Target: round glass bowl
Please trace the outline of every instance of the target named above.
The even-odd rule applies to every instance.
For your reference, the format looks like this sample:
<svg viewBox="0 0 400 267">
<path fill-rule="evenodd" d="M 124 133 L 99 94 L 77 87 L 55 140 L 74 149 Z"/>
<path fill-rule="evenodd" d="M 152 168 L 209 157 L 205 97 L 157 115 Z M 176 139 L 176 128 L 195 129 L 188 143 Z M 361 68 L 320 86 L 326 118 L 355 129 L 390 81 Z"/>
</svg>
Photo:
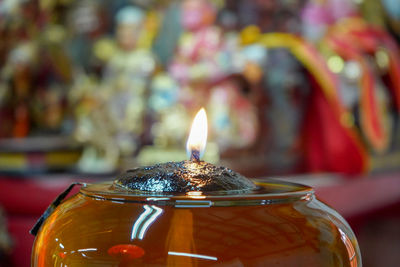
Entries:
<svg viewBox="0 0 400 267">
<path fill-rule="evenodd" d="M 112 183 L 105 183 L 86 185 L 81 188 L 80 192 L 62 203 L 47 219 L 42 226 L 35 240 L 32 255 L 32 266 L 236 266 L 308 266 L 362 266 L 360 253 L 354 233 L 344 219 L 334 210 L 316 199 L 312 188 L 297 184 L 265 179 L 257 182 L 258 189 L 244 194 L 228 195 L 221 193 L 207 194 L 197 191 L 176 195 L 170 193 L 128 192 L 115 187 Z"/>
</svg>

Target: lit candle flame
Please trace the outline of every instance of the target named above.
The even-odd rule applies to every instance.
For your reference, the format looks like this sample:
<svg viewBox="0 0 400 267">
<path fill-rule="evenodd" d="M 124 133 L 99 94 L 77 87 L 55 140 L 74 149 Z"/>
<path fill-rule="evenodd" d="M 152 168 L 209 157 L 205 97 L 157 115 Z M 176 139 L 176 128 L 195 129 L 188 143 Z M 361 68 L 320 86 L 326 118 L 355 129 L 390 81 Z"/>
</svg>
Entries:
<svg viewBox="0 0 400 267">
<path fill-rule="evenodd" d="M 207 116 L 204 108 L 201 108 L 194 118 L 189 136 L 187 142 L 186 149 L 187 153 L 191 160 L 199 161 L 203 155 L 206 147 L 208 127 L 207 126 Z"/>
</svg>

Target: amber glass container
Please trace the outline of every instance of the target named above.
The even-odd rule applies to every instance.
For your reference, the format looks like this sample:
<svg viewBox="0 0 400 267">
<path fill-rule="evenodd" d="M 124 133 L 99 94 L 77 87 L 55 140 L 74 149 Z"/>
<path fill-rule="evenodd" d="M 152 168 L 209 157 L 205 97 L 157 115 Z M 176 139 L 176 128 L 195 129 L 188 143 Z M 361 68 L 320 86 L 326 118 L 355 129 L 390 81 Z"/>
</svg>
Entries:
<svg viewBox="0 0 400 267">
<path fill-rule="evenodd" d="M 302 185 L 271 180 L 264 180 L 256 183 L 260 188 L 245 194 L 228 195 L 224 193 L 205 195 L 201 192 L 189 192 L 183 195 L 171 194 L 157 194 L 141 192 L 129 193 L 119 190 L 111 183 L 92 184 L 83 186 L 80 192 L 62 203 L 43 224 L 35 240 L 32 255 L 32 266 L 224 266 L 295 266 L 299 267 L 322 266 L 362 266 L 360 253 L 354 233 L 344 219 L 331 208 L 316 199 L 313 189 Z"/>
</svg>

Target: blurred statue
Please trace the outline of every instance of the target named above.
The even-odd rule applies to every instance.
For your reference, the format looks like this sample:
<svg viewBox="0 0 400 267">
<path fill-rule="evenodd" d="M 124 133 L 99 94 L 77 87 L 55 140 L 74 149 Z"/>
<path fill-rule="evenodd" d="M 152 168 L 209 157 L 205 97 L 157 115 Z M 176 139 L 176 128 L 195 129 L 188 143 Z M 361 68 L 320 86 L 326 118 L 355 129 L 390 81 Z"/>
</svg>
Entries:
<svg viewBox="0 0 400 267">
<path fill-rule="evenodd" d="M 0 116 L 1 120 L 0 137 L 25 137 L 33 135 L 43 135 L 66 134 L 64 127 L 66 109 L 65 100 L 67 88 L 72 79 L 71 65 L 67 56 L 63 42 L 65 38 L 65 31 L 63 27 L 49 23 L 42 27 L 40 32 L 36 32 L 37 28 L 31 24 L 21 28 L 17 27 L 13 28 L 10 24 L 0 25 L 0 31 L 4 30 L 4 37 L 0 32 L 0 38 L 6 40 L 3 44 L 4 51 L 0 51 L 0 61 L 4 59 L 0 73 Z M 1 29 L 1 25 L 6 27 Z M 1 52 L 5 52 L 3 56 Z"/>
<path fill-rule="evenodd" d="M 301 12 L 302 20 L 302 35 L 310 41 L 315 42 L 319 41 L 325 34 L 330 25 L 331 25 L 342 19 L 354 16 L 357 16 L 357 11 L 355 2 L 351 1 L 343 0 L 328 0 L 326 1 L 312 0 L 307 2 Z"/>
<path fill-rule="evenodd" d="M 117 45 L 110 58 L 105 68 L 104 74 L 98 89 L 89 83 L 89 91 L 95 91 L 96 97 L 88 102 L 95 102 L 94 108 L 89 112 L 88 117 L 83 116 L 78 131 L 81 137 L 93 145 L 87 148 L 81 161 L 81 168 L 89 171 L 95 169 L 97 165 L 108 166 L 104 171 L 115 169 L 120 158 L 134 155 L 142 145 L 142 140 L 145 129 L 144 119 L 146 114 L 147 90 L 156 67 L 156 60 L 149 48 L 137 46 L 144 30 L 146 15 L 144 11 L 136 7 L 128 6 L 121 9 L 116 15 L 116 39 Z M 90 81 L 90 77 L 82 79 Z M 98 138 L 101 132 L 102 137 Z"/>
<path fill-rule="evenodd" d="M 76 69 L 77 69 L 101 76 L 105 62 L 110 58 L 115 49 L 115 45 L 111 38 L 107 36 L 107 31 L 110 25 L 107 7 L 105 2 L 93 0 L 84 0 L 82 1 L 72 1 L 66 17 L 67 19 L 67 28 L 69 35 L 67 42 L 67 47 L 70 58 Z"/>
<path fill-rule="evenodd" d="M 182 3 L 181 20 L 184 31 L 179 41 L 175 57 L 169 67 L 169 72 L 178 82 L 181 88 L 183 103 L 192 112 L 202 106 L 206 106 L 209 113 L 211 128 L 210 138 L 216 141 L 222 150 L 234 147 L 240 147 L 254 140 L 253 135 L 245 133 L 254 130 L 256 120 L 250 119 L 246 114 L 254 112 L 250 109 L 251 104 L 238 86 L 237 82 L 229 77 L 238 70 L 234 62 L 234 57 L 238 47 L 235 43 L 232 32 L 225 36 L 223 31 L 218 27 L 214 25 L 217 11 L 215 6 L 205 0 L 187 0 Z"/>
<path fill-rule="evenodd" d="M 1 115 L 2 123 L 0 137 L 26 137 L 29 133 L 32 120 L 30 112 L 30 101 L 33 94 L 32 82 L 33 78 L 33 68 L 37 52 L 37 45 L 31 42 L 26 42 L 18 45 L 10 51 L 6 63 L 1 71 L 1 98 L 0 102 L 1 106 Z"/>
<path fill-rule="evenodd" d="M 151 93 L 148 105 L 153 115 L 154 121 L 151 131 L 153 138 L 153 142 L 155 146 L 167 148 L 171 148 L 183 147 L 186 139 L 187 131 L 190 126 L 190 118 L 185 110 L 184 106 L 180 103 L 179 92 L 179 86 L 171 77 L 165 74 L 159 74 L 154 79 L 151 86 Z"/>
<path fill-rule="evenodd" d="M 102 83 L 102 90 L 103 97 L 107 102 L 104 107 L 107 111 L 111 119 L 112 123 L 111 127 L 115 129 L 116 137 L 116 142 L 123 156 L 124 155 L 132 155 L 140 145 L 140 137 L 144 130 L 143 117 L 144 119 L 146 104 L 146 91 L 156 66 L 156 62 L 151 50 L 143 48 L 137 48 L 138 37 L 143 29 L 143 24 L 146 14 L 141 9 L 130 6 L 124 8 L 117 13 L 116 18 L 116 36 L 119 49 L 115 53 L 106 67 L 105 74 Z"/>
<path fill-rule="evenodd" d="M 225 76 L 227 71 L 228 64 L 224 60 L 223 40 L 221 30 L 213 25 L 215 20 L 216 10 L 214 6 L 205 0 L 187 0 L 182 3 L 182 8 L 181 21 L 184 31 L 180 39 L 177 49 L 175 57 L 169 68 L 171 74 L 180 84 L 184 86 L 197 83 L 213 82 Z"/>
</svg>

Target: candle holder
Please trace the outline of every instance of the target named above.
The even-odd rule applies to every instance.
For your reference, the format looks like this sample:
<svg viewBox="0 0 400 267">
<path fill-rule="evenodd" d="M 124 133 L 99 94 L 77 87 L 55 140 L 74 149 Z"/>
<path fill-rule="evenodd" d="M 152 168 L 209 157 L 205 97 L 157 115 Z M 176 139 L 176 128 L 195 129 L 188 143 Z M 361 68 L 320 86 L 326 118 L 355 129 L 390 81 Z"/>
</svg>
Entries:
<svg viewBox="0 0 400 267">
<path fill-rule="evenodd" d="M 236 177 L 239 181 L 226 185 L 224 179 L 197 180 L 198 184 L 181 182 L 171 184 L 169 178 L 175 181 L 174 175 L 161 175 L 166 181 L 158 183 L 160 177 L 151 172 L 155 166 L 132 170 L 122 175 L 113 182 L 83 185 L 79 192 L 58 206 L 44 222 L 39 231 L 34 244 L 32 256 L 32 266 L 336 266 L 362 266 L 359 248 L 354 234 L 348 224 L 339 214 L 316 198 L 313 189 L 307 186 L 269 179 L 259 180 L 254 183 L 240 175 Z M 234 177 L 238 174 L 226 168 L 217 167 L 211 172 L 220 173 L 225 178 L 227 173 Z M 177 163 L 164 173 L 177 173 L 176 164 L 197 164 L 186 160 L 186 162 Z M 195 180 L 189 171 L 186 182 Z M 139 181 L 130 186 L 129 181 Z"/>
<path fill-rule="evenodd" d="M 37 235 L 33 248 L 32 266 L 239 266 L 362 266 L 358 245 L 352 230 L 339 214 L 315 198 L 313 189 L 303 185 L 270 180 L 254 182 L 230 169 L 205 162 L 200 160 L 206 146 L 207 130 L 207 119 L 205 110 L 201 109 L 195 118 L 188 138 L 187 150 L 190 161 L 171 162 L 133 169 L 117 177 L 114 181 L 83 186 L 78 194 L 63 202 L 72 185 L 56 199 L 30 232 Z"/>
</svg>

